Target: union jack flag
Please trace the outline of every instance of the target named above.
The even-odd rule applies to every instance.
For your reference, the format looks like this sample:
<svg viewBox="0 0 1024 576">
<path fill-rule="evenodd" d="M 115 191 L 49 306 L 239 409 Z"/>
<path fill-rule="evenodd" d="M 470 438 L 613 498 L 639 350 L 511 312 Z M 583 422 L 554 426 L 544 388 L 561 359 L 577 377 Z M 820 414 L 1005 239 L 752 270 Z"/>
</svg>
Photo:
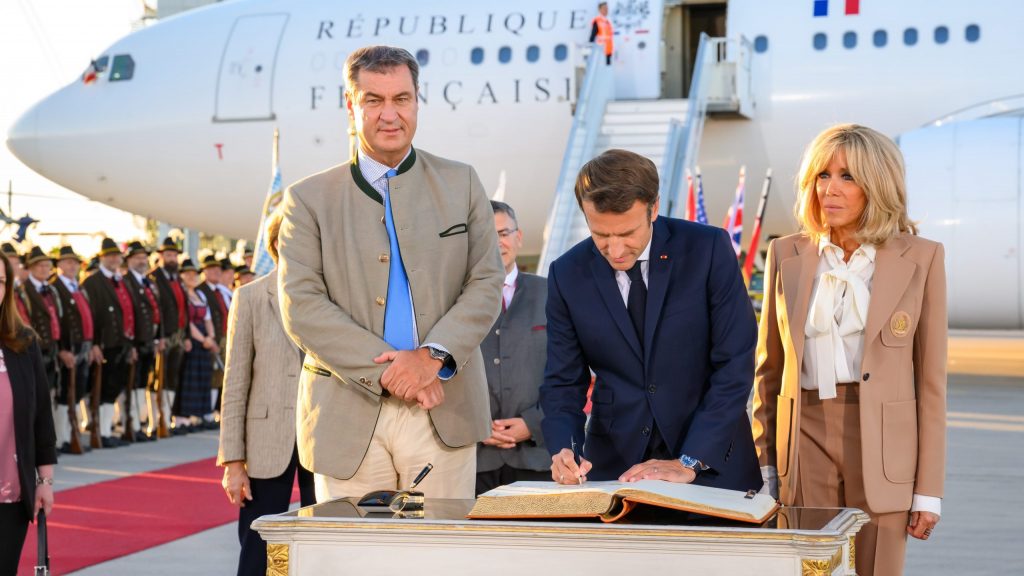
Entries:
<svg viewBox="0 0 1024 576">
<path fill-rule="evenodd" d="M 745 166 L 741 166 L 739 175 L 739 179 L 737 187 L 734 201 L 728 212 L 722 227 L 729 233 L 737 258 L 739 257 L 742 251 L 742 246 L 741 242 L 743 226 L 742 225 L 744 198 L 745 180 Z"/>
</svg>

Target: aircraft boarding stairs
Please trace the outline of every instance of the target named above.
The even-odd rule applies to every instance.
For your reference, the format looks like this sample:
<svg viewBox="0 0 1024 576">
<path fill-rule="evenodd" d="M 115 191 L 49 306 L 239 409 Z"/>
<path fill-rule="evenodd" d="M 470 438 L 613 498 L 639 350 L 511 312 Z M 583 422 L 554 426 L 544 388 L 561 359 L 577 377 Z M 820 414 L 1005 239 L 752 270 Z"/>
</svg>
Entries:
<svg viewBox="0 0 1024 576">
<path fill-rule="evenodd" d="M 580 92 L 554 199 L 545 232 L 538 273 L 545 276 L 551 262 L 589 234 L 585 219 L 576 202 L 574 188 L 576 175 L 587 161 L 609 149 L 619 148 L 635 152 L 652 160 L 658 168 L 661 181 L 661 215 L 682 217 L 686 191 L 686 168 L 695 168 L 704 121 L 709 111 L 747 118 L 753 118 L 753 100 L 750 96 L 749 71 L 749 43 L 744 39 L 730 41 L 724 38 L 711 38 L 702 34 L 698 49 L 689 99 L 631 100 L 613 100 L 614 82 L 612 68 L 605 65 L 604 56 L 596 51 L 590 56 Z"/>
</svg>

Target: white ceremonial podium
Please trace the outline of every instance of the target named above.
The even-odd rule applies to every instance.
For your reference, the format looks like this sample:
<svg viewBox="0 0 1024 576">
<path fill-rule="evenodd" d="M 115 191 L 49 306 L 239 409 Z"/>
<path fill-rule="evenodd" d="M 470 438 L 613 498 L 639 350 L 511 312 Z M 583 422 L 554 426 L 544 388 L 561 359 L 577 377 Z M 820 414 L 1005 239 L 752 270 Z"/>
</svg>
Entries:
<svg viewBox="0 0 1024 576">
<path fill-rule="evenodd" d="M 566 521 L 466 520 L 473 500 L 428 500 L 421 517 L 396 517 L 391 514 L 368 513 L 354 505 L 357 499 L 341 499 L 277 515 L 262 516 L 252 526 L 268 544 L 268 576 L 321 576 L 326 575 L 423 576 L 538 576 L 551 573 L 593 576 L 609 574 L 674 574 L 786 576 L 855 575 L 854 536 L 869 517 L 858 509 L 784 508 L 763 525 L 750 525 L 700 517 L 657 508 L 639 507 L 623 520 L 609 525 L 595 520 Z"/>
</svg>

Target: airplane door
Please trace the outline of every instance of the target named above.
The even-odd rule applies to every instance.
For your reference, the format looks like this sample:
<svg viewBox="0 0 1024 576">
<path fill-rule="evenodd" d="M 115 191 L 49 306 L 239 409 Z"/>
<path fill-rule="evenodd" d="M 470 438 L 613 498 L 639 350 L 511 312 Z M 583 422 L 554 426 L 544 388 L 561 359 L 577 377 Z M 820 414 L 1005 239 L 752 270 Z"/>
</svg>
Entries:
<svg viewBox="0 0 1024 576">
<path fill-rule="evenodd" d="M 289 18 L 288 14 L 262 14 L 239 17 L 236 21 L 226 43 L 220 67 L 216 97 L 214 121 L 261 121 L 274 119 L 273 102 L 273 91 L 274 71 L 278 50 L 285 26 Z"/>
</svg>

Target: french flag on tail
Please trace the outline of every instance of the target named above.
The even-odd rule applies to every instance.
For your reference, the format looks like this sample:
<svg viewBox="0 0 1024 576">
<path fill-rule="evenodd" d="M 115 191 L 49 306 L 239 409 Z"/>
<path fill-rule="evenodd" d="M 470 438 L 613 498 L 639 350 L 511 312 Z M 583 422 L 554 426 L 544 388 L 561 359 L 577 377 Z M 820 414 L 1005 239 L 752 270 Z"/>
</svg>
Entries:
<svg viewBox="0 0 1024 576">
<path fill-rule="evenodd" d="M 722 227 L 729 233 L 736 256 L 739 257 L 742 251 L 742 232 L 743 228 L 742 224 L 744 199 L 745 179 L 745 165 L 740 168 L 738 185 L 737 186 L 734 202 L 730 207 Z"/>
</svg>

